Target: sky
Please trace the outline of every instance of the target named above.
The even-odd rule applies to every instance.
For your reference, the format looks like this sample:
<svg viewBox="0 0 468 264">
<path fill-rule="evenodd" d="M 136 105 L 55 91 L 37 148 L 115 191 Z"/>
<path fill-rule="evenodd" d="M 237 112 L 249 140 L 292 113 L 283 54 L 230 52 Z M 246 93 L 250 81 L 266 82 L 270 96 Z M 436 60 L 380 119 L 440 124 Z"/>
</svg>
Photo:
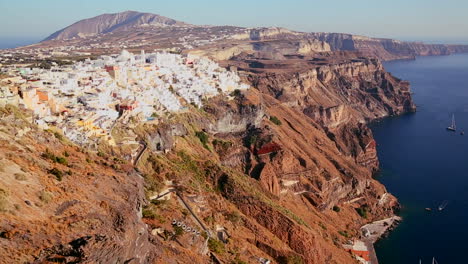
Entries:
<svg viewBox="0 0 468 264">
<path fill-rule="evenodd" d="M 106 13 L 114 13 L 129 10 L 154 13 L 193 24 L 206 25 L 229 25 L 250 27 L 265 26 L 278 26 L 300 31 L 315 32 L 342 32 L 377 37 L 385 37 L 403 40 L 448 43 L 468 43 L 468 0 L 336 0 L 332 1 L 322 0 L 233 0 L 227 1 L 213 0 L 52 0 L 0 0 L 0 45 L 17 45 L 39 41 L 56 31 L 82 19 Z"/>
</svg>

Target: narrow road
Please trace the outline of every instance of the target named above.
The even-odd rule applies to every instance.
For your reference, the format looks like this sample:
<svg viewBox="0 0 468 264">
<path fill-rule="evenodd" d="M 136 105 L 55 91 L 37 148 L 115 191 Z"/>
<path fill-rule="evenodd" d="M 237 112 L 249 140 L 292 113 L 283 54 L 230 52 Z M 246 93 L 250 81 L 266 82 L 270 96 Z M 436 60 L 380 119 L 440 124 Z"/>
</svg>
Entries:
<svg viewBox="0 0 468 264">
<path fill-rule="evenodd" d="M 136 156 L 133 162 L 133 166 L 134 164 L 135 168 L 137 164 L 144 152 L 146 151 L 147 147 L 147 143 L 143 141 L 140 141 L 140 143 L 143 147 L 142 148 Z"/>
</svg>

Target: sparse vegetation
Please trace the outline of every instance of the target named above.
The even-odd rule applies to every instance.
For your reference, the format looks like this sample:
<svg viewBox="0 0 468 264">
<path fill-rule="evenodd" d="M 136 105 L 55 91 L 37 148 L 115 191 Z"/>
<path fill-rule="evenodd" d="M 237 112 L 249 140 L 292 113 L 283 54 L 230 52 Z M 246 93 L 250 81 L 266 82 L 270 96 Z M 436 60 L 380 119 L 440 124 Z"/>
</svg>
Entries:
<svg viewBox="0 0 468 264">
<path fill-rule="evenodd" d="M 184 231 L 182 227 L 177 226 L 173 226 L 174 232 L 173 238 L 175 239 L 178 238 L 184 234 Z"/>
<path fill-rule="evenodd" d="M 5 190 L 0 188 L 0 212 L 4 212 L 7 211 L 8 202 L 7 199 L 9 195 L 9 193 Z"/>
<path fill-rule="evenodd" d="M 214 223 L 214 219 L 213 216 L 209 215 L 210 216 L 207 216 L 203 219 L 205 223 L 210 224 L 208 225 L 212 225 Z"/>
<path fill-rule="evenodd" d="M 155 219 L 157 216 L 157 215 L 152 208 L 148 207 L 144 207 L 146 208 L 143 208 L 142 212 L 143 218 Z"/>
<path fill-rule="evenodd" d="M 42 190 L 39 194 L 39 199 L 46 204 L 50 202 L 53 198 L 53 197 L 52 193 Z"/>
<path fill-rule="evenodd" d="M 249 135 L 247 139 L 246 140 L 247 145 L 250 146 L 255 146 L 256 142 L 257 144 L 258 139 L 257 135 Z"/>
<path fill-rule="evenodd" d="M 300 257 L 296 255 L 291 255 L 293 256 L 283 256 L 278 259 L 278 263 L 283 264 L 303 264 L 303 261 Z"/>
<path fill-rule="evenodd" d="M 324 230 L 327 230 L 327 227 L 323 224 L 325 223 L 319 222 L 319 226 Z"/>
<path fill-rule="evenodd" d="M 346 230 L 342 231 L 338 231 L 338 233 L 344 237 L 349 238 L 350 236 Z"/>
<path fill-rule="evenodd" d="M 49 170 L 48 169 L 48 173 L 54 175 L 58 181 L 62 181 L 63 177 L 63 172 L 56 168 L 54 168 Z"/>
<path fill-rule="evenodd" d="M 232 147 L 233 143 L 229 141 L 219 140 L 220 139 L 216 139 L 212 141 L 213 146 L 214 146 L 219 153 L 224 153 L 226 152 Z"/>
<path fill-rule="evenodd" d="M 230 95 L 234 97 L 238 97 L 242 95 L 241 91 L 239 89 L 235 89 Z"/>
<path fill-rule="evenodd" d="M 232 222 L 232 223 L 237 224 L 241 222 L 242 220 L 242 216 L 236 211 L 232 211 L 234 212 L 229 213 L 226 215 L 226 219 Z"/>
<path fill-rule="evenodd" d="M 361 217 L 366 219 L 367 218 L 367 214 L 369 209 L 367 205 L 362 205 L 361 207 L 357 208 L 356 209 L 357 212 Z"/>
<path fill-rule="evenodd" d="M 209 150 L 209 148 L 207 144 L 208 144 L 209 140 L 208 136 L 205 132 L 201 131 L 199 131 L 195 133 L 196 137 L 199 139 L 202 144 L 203 144 L 204 148 Z"/>
<path fill-rule="evenodd" d="M 341 209 L 339 209 L 341 208 L 335 205 L 334 207 L 333 205 L 333 211 L 338 212 L 340 212 Z"/>
<path fill-rule="evenodd" d="M 68 163 L 67 159 L 64 157 L 59 156 L 55 156 L 49 149 L 46 149 L 46 151 L 40 155 L 44 158 L 52 160 L 53 162 L 61 164 L 66 166 Z"/>
<path fill-rule="evenodd" d="M 147 191 L 152 193 L 161 191 L 164 185 L 160 179 L 159 181 L 158 175 L 154 174 L 152 175 L 144 175 L 145 181 L 145 186 Z"/>
<path fill-rule="evenodd" d="M 225 252 L 225 248 L 224 245 L 221 241 L 211 238 L 209 238 L 208 243 L 208 247 L 210 250 L 211 251 L 218 254 L 221 254 Z"/>
<path fill-rule="evenodd" d="M 15 173 L 14 175 L 16 180 L 20 181 L 24 181 L 27 180 L 26 174 L 22 173 Z"/>
<path fill-rule="evenodd" d="M 18 107 L 11 105 L 7 105 L 3 107 L 0 107 L 0 115 L 12 115 L 17 119 L 27 120 L 26 119 L 25 112 L 20 110 Z"/>
<path fill-rule="evenodd" d="M 280 121 L 276 116 L 270 116 L 270 121 L 279 126 L 282 125 L 281 119 Z"/>
<path fill-rule="evenodd" d="M 58 140 L 63 141 L 63 136 L 58 132 L 54 132 L 54 135 Z"/>
</svg>

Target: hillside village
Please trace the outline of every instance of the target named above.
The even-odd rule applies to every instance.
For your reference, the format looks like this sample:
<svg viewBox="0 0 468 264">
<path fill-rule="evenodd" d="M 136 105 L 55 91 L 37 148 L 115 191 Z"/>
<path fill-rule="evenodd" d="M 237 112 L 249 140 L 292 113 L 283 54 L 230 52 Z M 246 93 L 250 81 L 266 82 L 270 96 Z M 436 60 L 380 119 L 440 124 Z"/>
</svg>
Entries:
<svg viewBox="0 0 468 264">
<path fill-rule="evenodd" d="M 236 90 L 249 89 L 248 85 L 241 83 L 239 76 L 234 72 L 228 71 L 209 59 L 198 57 L 167 53 L 157 53 L 145 54 L 143 50 L 141 54 L 135 55 L 123 50 L 120 55 L 103 56 L 96 60 L 87 60 L 64 66 L 53 65 L 50 69 L 32 68 L 19 68 L 12 66 L 2 69 L 3 78 L 0 93 L 0 105 L 10 104 L 22 106 L 34 112 L 34 122 L 46 130 L 50 125 L 61 129 L 64 135 L 77 144 L 85 144 L 98 139 L 104 139 L 112 145 L 111 129 L 121 116 L 130 117 L 141 122 L 151 121 L 167 112 L 179 112 L 185 110 L 189 104 L 198 107 L 203 106 L 203 100 L 221 94 L 229 94 Z"/>
</svg>

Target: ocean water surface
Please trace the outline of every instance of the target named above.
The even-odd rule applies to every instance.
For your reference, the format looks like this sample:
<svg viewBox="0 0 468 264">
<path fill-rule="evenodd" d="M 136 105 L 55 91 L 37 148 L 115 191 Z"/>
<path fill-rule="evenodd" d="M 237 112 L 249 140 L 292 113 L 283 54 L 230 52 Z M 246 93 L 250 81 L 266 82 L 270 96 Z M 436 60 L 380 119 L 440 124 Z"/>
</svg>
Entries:
<svg viewBox="0 0 468 264">
<path fill-rule="evenodd" d="M 414 100 L 418 108 L 417 113 L 389 118 L 371 125 L 378 145 L 378 152 L 381 163 L 381 172 L 378 178 L 399 200 L 402 205 L 401 216 L 405 219 L 389 236 L 376 244 L 376 249 L 380 264 L 418 264 L 421 258 L 423 263 L 431 263 L 433 257 L 441 264 L 468 263 L 468 53 L 447 56 L 421 57 L 414 61 L 397 61 L 385 63 L 385 68 L 399 78 L 410 81 Z M 445 129 L 451 124 L 452 113 L 456 117 L 457 132 L 450 132 Z M 438 208 L 445 200 L 446 206 L 441 212 Z M 461 135 L 460 131 L 465 131 L 466 135 Z M 433 208 L 426 212 L 425 208 Z"/>
</svg>

